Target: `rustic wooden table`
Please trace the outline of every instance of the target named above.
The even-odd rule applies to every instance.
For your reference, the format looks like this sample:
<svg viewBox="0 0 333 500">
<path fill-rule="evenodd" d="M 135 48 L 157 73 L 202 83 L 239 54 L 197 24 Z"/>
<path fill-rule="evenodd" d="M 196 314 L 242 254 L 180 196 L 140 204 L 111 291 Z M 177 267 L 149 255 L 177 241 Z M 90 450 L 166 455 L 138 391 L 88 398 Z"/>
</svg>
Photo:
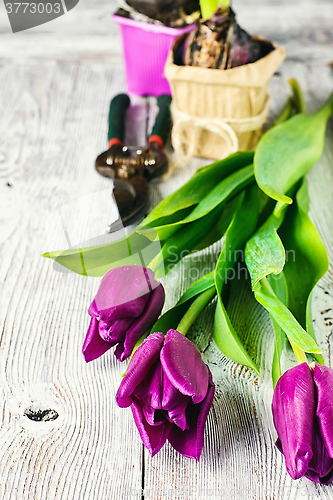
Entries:
<svg viewBox="0 0 333 500">
<path fill-rule="evenodd" d="M 118 408 L 113 399 L 125 367 L 117 362 L 111 351 L 88 365 L 83 360 L 81 348 L 89 320 L 87 309 L 101 280 L 61 272 L 40 256 L 44 251 L 61 247 L 64 241 L 53 225 L 52 214 L 67 203 L 111 188 L 108 180 L 100 177 L 93 168 L 95 155 L 105 149 L 108 105 L 111 97 L 125 89 L 123 64 L 118 27 L 110 21 L 109 15 L 116 7 L 116 1 L 81 0 L 78 6 L 66 15 L 46 25 L 16 34 L 11 33 L 4 6 L 0 3 L 0 179 L 0 271 L 1 291 L 0 422 L 0 500 L 141 499 L 260 499 L 333 498 L 333 487 L 319 486 L 305 479 L 293 482 L 286 472 L 282 456 L 276 448 L 270 407 L 272 395 L 269 371 L 273 350 L 271 325 L 267 316 L 254 302 L 246 284 L 230 299 L 229 312 L 244 336 L 254 336 L 257 340 L 257 362 L 261 368 L 261 376 L 226 359 L 212 343 L 204 355 L 213 372 L 217 388 L 214 402 L 207 421 L 204 450 L 199 463 L 182 457 L 167 444 L 153 460 L 143 447 L 132 418 L 131 411 Z M 259 34 L 287 47 L 287 58 L 270 85 L 272 117 L 281 108 L 288 92 L 287 79 L 292 76 L 300 80 L 310 112 L 322 104 L 333 88 L 333 71 L 329 64 L 333 59 L 333 0 L 255 1 L 233 0 L 239 23 L 252 34 Z M 333 121 L 328 126 L 325 154 L 308 175 L 311 201 L 311 216 L 325 243 L 331 264 L 333 260 Z M 333 276 L 332 267 L 316 288 L 313 306 L 316 333 L 327 363 L 332 366 Z M 185 182 L 202 161 L 194 159 L 189 167 L 178 165 L 167 180 L 153 182 L 153 204 Z M 167 295 L 166 308 L 171 307 L 191 281 L 191 259 L 187 258 L 177 269 L 177 274 L 163 280 Z M 153 108 L 153 100 L 135 99 L 128 139 L 133 143 L 144 143 L 146 118 Z M 78 243 L 95 233 L 93 221 L 78 213 L 73 237 Z M 59 415 L 56 420 L 37 422 L 28 419 L 24 412 L 38 408 L 54 410 Z M 208 309 L 195 326 L 196 330 L 212 328 L 212 311 Z M 200 269 L 214 264 L 208 252 L 201 254 Z M 251 308 L 251 321 L 245 325 L 241 322 L 243 308 Z"/>
</svg>

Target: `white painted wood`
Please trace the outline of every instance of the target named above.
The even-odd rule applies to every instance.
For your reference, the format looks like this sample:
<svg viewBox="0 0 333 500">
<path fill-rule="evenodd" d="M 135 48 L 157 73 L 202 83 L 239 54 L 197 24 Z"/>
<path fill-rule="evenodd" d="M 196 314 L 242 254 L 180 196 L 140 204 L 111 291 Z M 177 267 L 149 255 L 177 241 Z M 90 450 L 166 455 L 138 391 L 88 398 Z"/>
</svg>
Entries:
<svg viewBox="0 0 333 500">
<path fill-rule="evenodd" d="M 89 321 L 87 309 L 97 289 L 99 280 L 56 271 L 51 262 L 39 257 L 43 252 L 63 243 L 61 234 L 46 224 L 49 216 L 61 206 L 87 195 L 109 189 L 109 181 L 98 176 L 93 167 L 95 156 L 105 149 L 108 105 L 111 96 L 125 89 L 120 43 L 116 30 L 109 22 L 108 13 L 115 9 L 115 2 L 82 0 L 71 13 L 52 24 L 19 34 L 10 34 L 2 3 L 0 7 L 0 111 L 0 280 L 1 284 L 0 417 L 0 500 L 88 499 L 97 497 L 101 500 L 140 498 L 144 486 L 144 499 L 226 498 L 243 499 L 330 499 L 333 487 L 319 487 L 305 479 L 293 482 L 286 472 L 281 455 L 274 446 L 275 435 L 270 410 L 272 393 L 269 371 L 273 350 L 271 327 L 267 316 L 253 299 L 246 281 L 231 291 L 229 311 L 243 335 L 257 338 L 258 353 L 253 353 L 261 367 L 261 377 L 227 360 L 212 343 L 205 354 L 218 386 L 207 424 L 204 452 L 199 463 L 182 457 L 167 444 L 152 460 L 144 450 L 129 410 L 118 409 L 113 399 L 125 367 L 114 360 L 112 352 L 87 365 L 83 361 L 81 347 Z M 292 76 L 300 80 L 310 110 L 316 109 L 327 97 L 333 87 L 333 73 L 327 62 L 332 58 L 332 3 L 328 0 L 315 2 L 279 2 L 234 0 L 234 7 L 244 28 L 274 39 L 287 47 L 288 58 L 270 84 L 272 116 L 280 109 L 288 92 L 287 79 Z M 316 332 L 326 360 L 331 363 L 333 308 L 333 209 L 332 205 L 333 165 L 332 118 L 328 128 L 325 154 L 308 175 L 311 201 L 311 216 L 327 246 L 331 267 L 316 289 L 313 306 Z M 196 277 L 191 272 L 191 259 L 187 258 L 173 273 L 163 280 L 167 293 L 166 308 L 172 306 L 184 290 Z M 188 168 L 177 164 L 168 178 L 153 183 L 152 205 L 186 181 L 202 161 L 194 159 Z M 145 140 L 143 99 L 136 99 L 127 141 L 141 143 Z M 32 422 L 22 413 L 32 404 L 58 411 L 59 419 L 47 422 Z M 96 220 L 87 221 L 79 213 L 74 225 L 79 228 L 77 237 L 83 239 L 93 231 Z M 195 331 L 212 330 L 212 311 L 210 307 L 195 325 Z M 200 271 L 215 264 L 211 256 L 219 248 L 216 244 L 211 253 L 204 251 L 197 265 Z M 48 233 L 52 246 L 45 240 Z"/>
<path fill-rule="evenodd" d="M 99 59 L 108 62 L 121 62 L 121 45 L 119 37 L 119 27 L 110 20 L 110 14 L 116 11 L 118 3 L 114 0 L 80 0 L 79 4 L 70 12 L 49 23 L 12 35 L 4 5 L 0 2 L 0 31 L 1 35 L 0 58 L 12 58 L 24 60 L 34 57 L 44 60 L 51 59 L 74 60 L 83 59 L 94 60 Z M 332 60 L 333 36 L 333 4 L 328 0 L 319 0 L 315 3 L 308 0 L 278 0 L 273 2 L 269 0 L 233 0 L 232 4 L 240 25 L 253 34 L 259 34 L 286 46 L 289 58 L 304 61 L 312 60 L 327 63 Z"/>
<path fill-rule="evenodd" d="M 64 204 L 91 192 L 97 192 L 110 186 L 108 180 L 101 178 L 93 169 L 94 156 L 106 146 L 106 117 L 109 98 L 124 85 L 114 68 L 98 65 L 52 63 L 5 66 L 1 72 L 2 102 L 5 110 L 8 105 L 8 122 L 1 120 L 1 200 L 7 199 L 9 204 L 2 202 L 1 221 L 1 322 L 3 326 L 1 345 L 2 432 L 0 450 L 1 477 L 0 498 L 88 498 L 96 495 L 100 498 L 121 498 L 125 482 L 141 487 L 142 444 L 133 426 L 130 412 L 121 411 L 115 404 L 114 397 L 124 369 L 110 354 L 87 366 L 80 352 L 89 320 L 87 308 L 97 289 L 99 280 L 56 272 L 41 255 L 46 250 L 45 223 L 49 214 Z M 54 409 L 60 414 L 54 422 L 31 422 L 22 413 L 32 404 Z M 78 219 L 77 223 L 82 225 L 86 222 Z M 2 85 L 5 80 L 11 85 Z"/>
</svg>

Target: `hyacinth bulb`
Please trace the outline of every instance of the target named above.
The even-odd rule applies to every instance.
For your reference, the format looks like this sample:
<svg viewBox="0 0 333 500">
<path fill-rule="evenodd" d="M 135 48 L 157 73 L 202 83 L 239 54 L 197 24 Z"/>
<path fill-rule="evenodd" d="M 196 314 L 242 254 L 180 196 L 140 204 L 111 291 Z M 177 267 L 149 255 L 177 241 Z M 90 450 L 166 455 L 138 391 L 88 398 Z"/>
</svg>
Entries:
<svg viewBox="0 0 333 500">
<path fill-rule="evenodd" d="M 197 28 L 193 30 L 185 40 L 183 51 L 183 61 L 185 65 L 216 69 L 230 69 L 244 64 L 253 63 L 273 50 L 275 48 L 270 43 L 258 40 L 252 37 L 237 24 L 234 11 L 230 8 L 223 12 L 220 8 L 208 21 L 202 22 L 198 24 Z"/>
</svg>

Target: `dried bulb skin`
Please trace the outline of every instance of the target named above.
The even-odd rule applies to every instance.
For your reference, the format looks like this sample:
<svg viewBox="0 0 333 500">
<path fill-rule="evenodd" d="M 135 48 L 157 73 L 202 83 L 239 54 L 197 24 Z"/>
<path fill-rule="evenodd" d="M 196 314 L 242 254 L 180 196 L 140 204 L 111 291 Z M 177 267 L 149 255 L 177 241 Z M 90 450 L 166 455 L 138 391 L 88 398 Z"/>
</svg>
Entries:
<svg viewBox="0 0 333 500">
<path fill-rule="evenodd" d="M 191 24 L 192 20 L 186 19 L 195 13 L 200 11 L 200 8 L 198 0 L 147 0 L 143 1 L 139 0 L 128 0 L 127 4 L 138 12 L 152 19 L 157 20 L 166 26 L 181 27 L 187 24 Z"/>
<path fill-rule="evenodd" d="M 253 38 L 237 24 L 234 12 L 230 7 L 226 12 L 219 11 L 207 21 L 199 23 L 196 29 L 190 33 L 184 45 L 184 53 L 183 60 L 186 65 L 216 69 L 228 69 L 254 62 L 273 50 L 273 46 L 268 47 L 267 44 L 261 42 Z"/>
</svg>

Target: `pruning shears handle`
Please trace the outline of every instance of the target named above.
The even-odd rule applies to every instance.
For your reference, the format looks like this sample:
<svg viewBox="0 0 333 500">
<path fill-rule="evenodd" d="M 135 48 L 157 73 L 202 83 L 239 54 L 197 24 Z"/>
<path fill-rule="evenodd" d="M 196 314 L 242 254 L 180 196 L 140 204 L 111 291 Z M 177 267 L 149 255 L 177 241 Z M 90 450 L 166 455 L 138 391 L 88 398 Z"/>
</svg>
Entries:
<svg viewBox="0 0 333 500">
<path fill-rule="evenodd" d="M 126 112 L 130 104 L 130 100 L 127 94 L 119 94 L 114 97 L 111 101 L 109 110 L 108 125 L 109 125 L 108 132 L 108 139 L 109 149 L 112 145 L 117 144 L 121 147 L 123 146 L 124 137 L 125 131 L 125 126 Z"/>
<path fill-rule="evenodd" d="M 163 149 L 165 142 L 167 139 L 170 132 L 171 126 L 171 115 L 170 111 L 171 95 L 162 95 L 157 98 L 157 103 L 159 110 L 150 136 L 148 140 L 148 144 L 150 145 L 154 142 L 158 144 L 160 149 Z"/>
</svg>

